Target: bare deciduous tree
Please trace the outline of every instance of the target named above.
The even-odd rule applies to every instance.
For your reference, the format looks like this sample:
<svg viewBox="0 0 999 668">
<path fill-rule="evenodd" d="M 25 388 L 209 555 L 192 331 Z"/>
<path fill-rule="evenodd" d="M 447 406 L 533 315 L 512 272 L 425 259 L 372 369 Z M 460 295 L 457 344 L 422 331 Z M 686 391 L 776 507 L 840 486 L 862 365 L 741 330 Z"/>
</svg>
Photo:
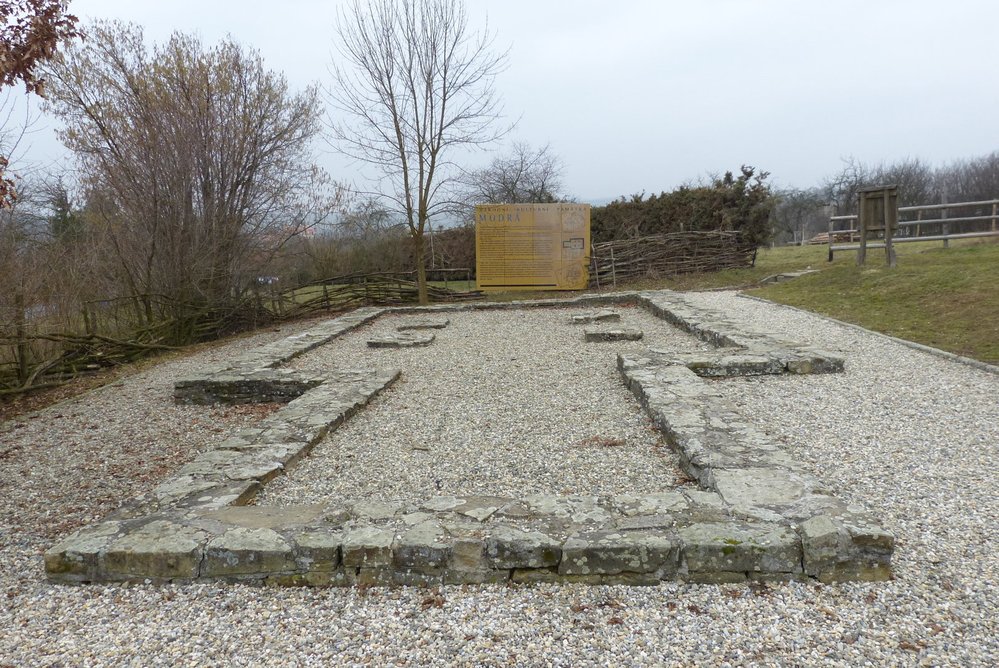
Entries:
<svg viewBox="0 0 999 668">
<path fill-rule="evenodd" d="M 342 153 L 373 166 L 378 172 L 380 195 L 405 217 L 413 244 L 420 303 L 427 303 L 424 236 L 430 218 L 450 204 L 443 194 L 459 173 L 454 162 L 456 150 L 492 143 L 507 130 L 495 128 L 502 109 L 494 90 L 494 79 L 506 63 L 506 52 L 494 53 L 492 36 L 470 31 L 464 4 L 459 0 L 354 0 L 339 17 L 339 50 L 343 63 L 333 63 L 333 83 L 328 94 L 339 115 L 332 119 L 334 143 Z"/>
<path fill-rule="evenodd" d="M 795 244 L 804 244 L 808 238 L 827 228 L 829 207 L 821 189 L 812 189 L 787 189 L 777 193 L 779 201 L 774 210 L 775 242 L 789 241 Z"/>
<path fill-rule="evenodd" d="M 172 304 L 174 319 L 185 320 L 193 307 L 223 309 L 235 302 L 272 255 L 290 237 L 319 222 L 334 209 L 340 191 L 312 162 L 310 142 L 320 129 L 321 110 L 316 89 L 292 95 L 284 77 L 265 69 L 259 54 L 228 40 L 208 49 L 194 38 L 176 32 L 167 43 L 148 50 L 140 28 L 117 23 L 100 23 L 89 29 L 87 42 L 69 50 L 51 65 L 48 108 L 66 123 L 61 138 L 77 157 L 85 187 L 103 204 L 96 208 L 117 264 L 118 277 L 125 293 L 142 301 L 146 319 L 153 320 L 153 302 Z"/>
<path fill-rule="evenodd" d="M 856 213 L 857 204 L 857 193 L 860 188 L 882 185 L 897 185 L 899 189 L 899 204 L 903 206 L 923 204 L 933 201 L 937 194 L 936 174 L 931 166 L 917 158 L 908 158 L 894 163 L 866 164 L 852 157 L 844 159 L 844 168 L 836 175 L 827 179 L 824 185 L 826 197 L 837 206 L 838 214 Z"/>
<path fill-rule="evenodd" d="M 561 159 L 546 145 L 537 149 L 523 142 L 514 142 L 509 152 L 494 158 L 487 167 L 470 172 L 463 180 L 466 187 L 466 198 L 471 203 L 509 204 L 522 203 L 552 203 L 566 200 L 567 196 L 563 193 L 562 174 L 564 168 Z"/>
</svg>

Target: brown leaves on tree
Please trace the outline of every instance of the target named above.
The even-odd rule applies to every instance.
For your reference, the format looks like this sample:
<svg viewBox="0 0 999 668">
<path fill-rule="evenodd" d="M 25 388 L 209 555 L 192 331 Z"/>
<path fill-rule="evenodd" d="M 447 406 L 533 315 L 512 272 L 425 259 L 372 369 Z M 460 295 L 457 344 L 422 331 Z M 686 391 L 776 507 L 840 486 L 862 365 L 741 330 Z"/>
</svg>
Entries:
<svg viewBox="0 0 999 668">
<path fill-rule="evenodd" d="M 7 87 L 23 82 L 26 92 L 44 96 L 44 79 L 37 74 L 37 65 L 54 57 L 58 45 L 80 35 L 76 27 L 77 17 L 67 13 L 68 2 L 64 0 L 0 0 L 0 86 Z M 6 157 L 0 156 L 0 206 L 10 208 L 17 196 L 13 180 L 6 176 L 8 161 Z"/>
</svg>

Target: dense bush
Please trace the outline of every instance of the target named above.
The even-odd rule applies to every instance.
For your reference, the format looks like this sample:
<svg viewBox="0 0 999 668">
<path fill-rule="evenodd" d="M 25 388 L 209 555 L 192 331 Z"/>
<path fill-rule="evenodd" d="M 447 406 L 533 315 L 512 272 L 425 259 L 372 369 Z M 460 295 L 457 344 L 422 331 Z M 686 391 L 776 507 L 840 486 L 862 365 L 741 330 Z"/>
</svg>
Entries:
<svg viewBox="0 0 999 668">
<path fill-rule="evenodd" d="M 770 217 L 775 205 L 775 198 L 766 182 L 767 172 L 756 173 L 753 167 L 743 166 L 737 178 L 730 172 L 706 186 L 682 186 L 672 192 L 649 196 L 635 195 L 629 199 L 621 198 L 605 206 L 593 208 L 591 212 L 591 236 L 594 243 L 627 239 L 677 232 L 721 230 L 741 232 L 744 241 L 761 246 L 768 241 L 771 233 Z"/>
</svg>

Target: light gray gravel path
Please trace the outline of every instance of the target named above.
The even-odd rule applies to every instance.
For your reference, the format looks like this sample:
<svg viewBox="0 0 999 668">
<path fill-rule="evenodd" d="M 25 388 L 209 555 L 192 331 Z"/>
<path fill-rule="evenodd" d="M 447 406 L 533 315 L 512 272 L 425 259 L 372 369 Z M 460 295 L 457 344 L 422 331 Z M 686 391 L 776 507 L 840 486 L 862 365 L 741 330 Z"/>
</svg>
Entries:
<svg viewBox="0 0 999 668">
<path fill-rule="evenodd" d="M 739 313 L 765 327 L 848 354 L 847 372 L 843 375 L 734 381 L 725 386 L 757 424 L 770 431 L 843 497 L 865 501 L 897 535 L 897 579 L 889 583 L 833 585 L 797 584 L 768 587 L 664 584 L 653 588 L 562 586 L 444 588 L 439 595 L 423 590 L 274 590 L 222 585 L 61 587 L 45 583 L 39 553 L 51 544 L 56 523 L 83 522 L 106 511 L 114 498 L 166 474 L 167 462 L 149 473 L 173 442 L 183 451 L 208 445 L 218 429 L 253 418 L 193 407 L 177 409 L 168 400 L 172 380 L 220 354 L 244 349 L 246 341 L 159 366 L 120 383 L 0 429 L 0 515 L 0 665 L 414 665 L 626 666 L 631 665 L 913 665 L 992 666 L 999 663 L 999 586 L 997 582 L 997 449 L 999 442 L 999 383 L 996 376 L 799 313 L 737 298 L 729 292 L 700 295 L 702 303 Z M 81 462 L 107 463 L 113 473 L 108 491 L 77 490 L 94 476 Z"/>
<path fill-rule="evenodd" d="M 569 323 L 572 315 L 584 312 L 578 309 L 534 309 L 519 311 L 482 311 L 448 314 L 450 326 L 435 331 L 436 339 L 428 348 L 368 349 L 366 340 L 391 334 L 396 327 L 421 320 L 419 316 L 389 316 L 293 361 L 295 367 L 318 373 L 343 364 L 402 369 L 401 379 L 317 447 L 303 464 L 266 487 L 260 505 L 334 503 L 342 499 L 371 498 L 419 501 L 437 495 L 489 495 L 657 493 L 675 486 L 679 472 L 676 459 L 632 395 L 622 384 L 615 365 L 617 352 L 640 352 L 653 345 L 686 352 L 707 349 L 707 345 L 659 320 L 641 308 L 618 308 L 623 325 L 643 330 L 647 337 L 639 342 L 584 343 L 582 325 Z"/>
</svg>

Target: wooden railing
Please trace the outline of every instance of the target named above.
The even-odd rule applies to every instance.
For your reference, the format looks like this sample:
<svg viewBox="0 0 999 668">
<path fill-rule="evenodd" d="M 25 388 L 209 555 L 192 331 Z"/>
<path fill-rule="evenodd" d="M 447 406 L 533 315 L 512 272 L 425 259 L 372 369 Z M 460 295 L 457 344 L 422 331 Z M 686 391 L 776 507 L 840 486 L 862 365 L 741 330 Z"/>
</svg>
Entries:
<svg viewBox="0 0 999 668">
<path fill-rule="evenodd" d="M 899 218 L 914 216 L 914 219 L 900 220 L 892 243 L 924 241 L 942 241 L 944 247 L 948 247 L 950 239 L 958 239 L 999 236 L 999 199 L 990 200 L 898 207 Z M 860 248 L 858 242 L 857 215 L 830 216 L 828 236 L 828 260 L 832 262 L 835 251 L 854 251 Z M 990 213 L 949 217 L 950 210 L 965 209 L 990 209 Z M 876 241 L 866 243 L 868 248 L 879 248 L 885 245 Z M 969 231 L 955 231 L 972 226 L 983 228 Z"/>
</svg>

